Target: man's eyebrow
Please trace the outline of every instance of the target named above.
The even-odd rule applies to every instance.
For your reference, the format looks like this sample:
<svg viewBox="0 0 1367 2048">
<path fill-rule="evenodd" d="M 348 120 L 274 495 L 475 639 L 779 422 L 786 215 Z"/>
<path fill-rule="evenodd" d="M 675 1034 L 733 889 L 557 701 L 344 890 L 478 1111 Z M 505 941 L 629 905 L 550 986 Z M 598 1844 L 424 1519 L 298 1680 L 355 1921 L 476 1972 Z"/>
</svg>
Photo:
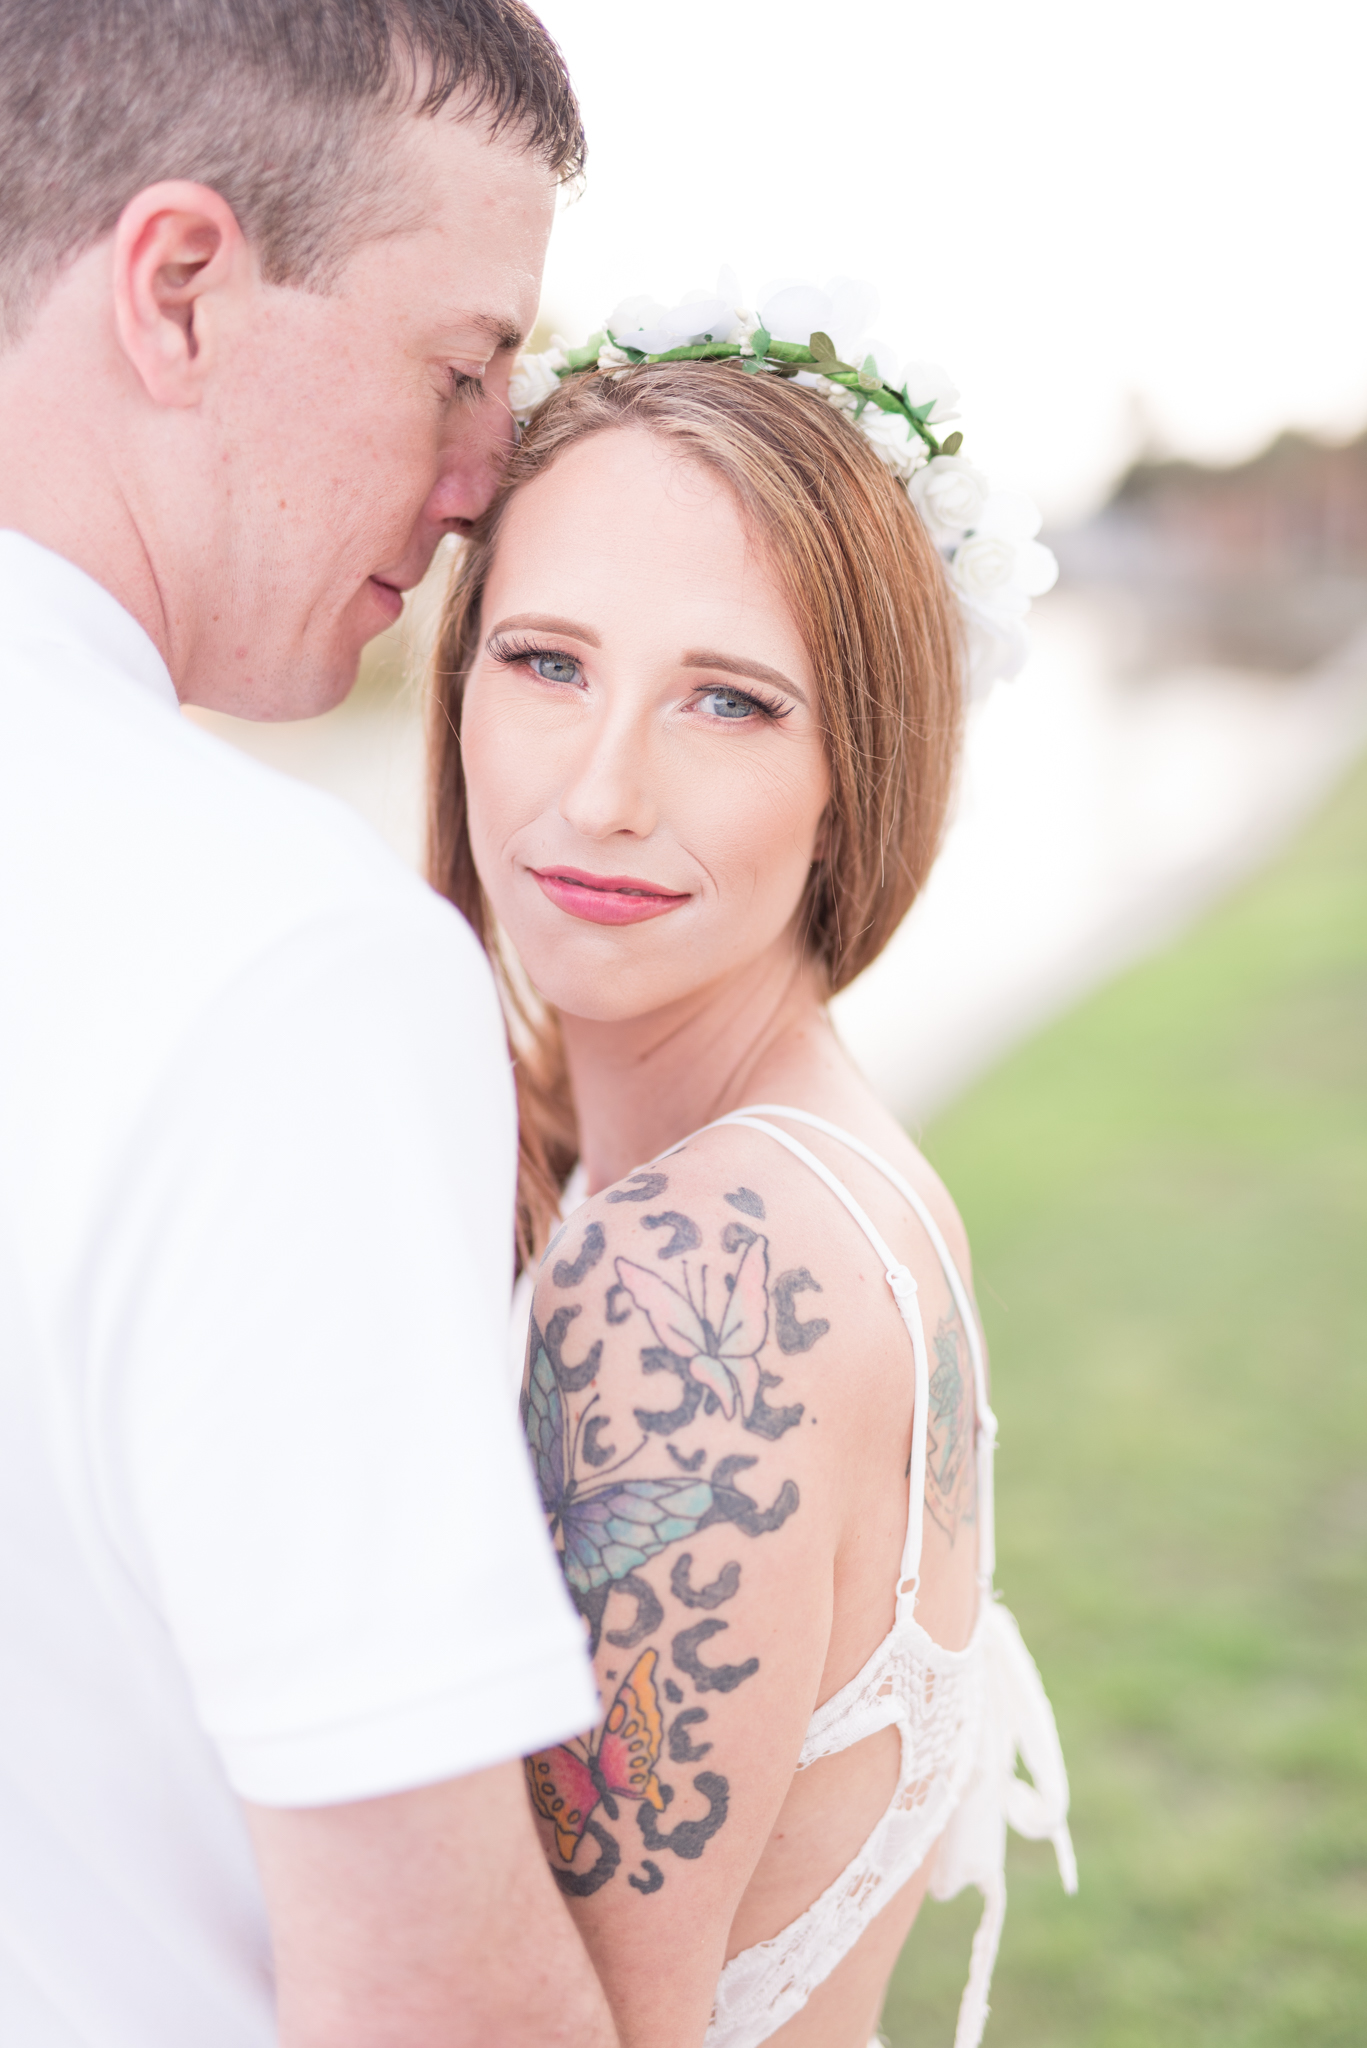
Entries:
<svg viewBox="0 0 1367 2048">
<path fill-rule="evenodd" d="M 444 320 L 443 346 L 455 350 L 466 352 L 473 340 L 488 348 L 491 354 L 505 352 L 517 353 L 524 345 L 523 332 L 515 320 L 505 314 L 462 311 L 451 308 Z"/>
<path fill-rule="evenodd" d="M 591 629 L 575 621 L 549 615 L 533 614 L 519 614 L 501 621 L 486 634 L 486 641 L 495 639 L 501 634 L 517 630 L 525 630 L 562 635 L 577 639 L 599 649 L 602 643 L 600 636 Z"/>
<path fill-rule="evenodd" d="M 524 337 L 518 325 L 505 317 L 492 315 L 475 316 L 471 324 L 477 331 L 492 343 L 496 351 L 519 351 L 523 345 Z"/>
<path fill-rule="evenodd" d="M 789 678 L 779 671 L 763 663 L 710 650 L 693 650 L 682 656 L 682 666 L 689 668 L 716 669 L 770 685 L 793 695 L 806 709 L 807 695 Z"/>
</svg>

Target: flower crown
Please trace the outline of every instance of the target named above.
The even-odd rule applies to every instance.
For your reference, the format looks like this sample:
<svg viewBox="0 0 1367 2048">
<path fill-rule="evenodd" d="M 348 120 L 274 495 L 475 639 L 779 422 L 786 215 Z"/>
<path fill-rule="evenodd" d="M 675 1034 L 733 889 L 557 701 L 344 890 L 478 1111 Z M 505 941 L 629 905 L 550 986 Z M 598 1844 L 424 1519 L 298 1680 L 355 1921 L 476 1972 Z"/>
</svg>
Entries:
<svg viewBox="0 0 1367 2048">
<path fill-rule="evenodd" d="M 616 372 L 641 364 L 738 359 L 744 372 L 785 376 L 816 390 L 847 417 L 903 485 L 944 561 L 964 622 L 969 696 L 984 695 L 994 681 L 1016 676 L 1029 653 L 1022 622 L 1033 597 L 1045 594 L 1057 579 L 1053 554 L 1035 540 L 1041 517 L 1030 500 L 1014 492 L 992 492 L 984 475 L 959 454 L 964 439 L 958 430 L 939 440 L 931 429 L 956 419 L 957 392 L 939 365 L 913 361 L 899 365 L 883 344 L 860 337 L 877 310 L 872 287 L 838 277 L 824 288 L 782 283 L 766 291 L 755 313 L 744 307 L 735 274 L 723 269 L 715 294 L 691 293 L 670 309 L 644 296 L 624 300 L 583 346 L 572 348 L 556 335 L 544 352 L 519 356 L 508 393 L 514 417 L 523 425 L 564 378 L 592 370 Z"/>
</svg>

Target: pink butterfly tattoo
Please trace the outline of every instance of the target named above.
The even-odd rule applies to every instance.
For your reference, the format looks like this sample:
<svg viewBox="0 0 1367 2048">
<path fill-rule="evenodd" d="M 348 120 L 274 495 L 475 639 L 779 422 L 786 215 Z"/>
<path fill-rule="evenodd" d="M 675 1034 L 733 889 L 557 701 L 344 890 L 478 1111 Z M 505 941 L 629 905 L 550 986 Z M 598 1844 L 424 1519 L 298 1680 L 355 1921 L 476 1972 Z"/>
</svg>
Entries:
<svg viewBox="0 0 1367 2048">
<path fill-rule="evenodd" d="M 758 1354 L 766 1342 L 768 1325 L 767 1240 L 758 1234 L 745 1244 L 734 1272 L 723 1276 L 725 1300 L 712 1306 L 720 1312 L 715 1323 L 709 1315 L 707 1266 L 702 1267 L 696 1296 L 686 1262 L 683 1266 L 684 1289 L 673 1286 L 659 1274 L 621 1257 L 614 1260 L 618 1282 L 648 1319 L 658 1344 L 688 1359 L 690 1376 L 715 1396 L 728 1420 L 734 1416 L 738 1404 L 744 1417 L 751 1413 L 761 1388 Z"/>
</svg>

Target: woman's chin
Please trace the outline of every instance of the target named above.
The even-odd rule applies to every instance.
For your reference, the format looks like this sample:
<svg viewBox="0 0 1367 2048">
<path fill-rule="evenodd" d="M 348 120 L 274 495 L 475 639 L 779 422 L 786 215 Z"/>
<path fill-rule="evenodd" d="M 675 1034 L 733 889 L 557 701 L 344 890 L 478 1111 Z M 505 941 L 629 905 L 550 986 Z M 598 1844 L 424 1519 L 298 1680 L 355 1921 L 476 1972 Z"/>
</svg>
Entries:
<svg viewBox="0 0 1367 2048">
<path fill-rule="evenodd" d="M 650 1013 L 663 1006 L 662 1001 L 621 986 L 614 976 L 610 987 L 605 986 L 605 975 L 585 979 L 577 976 L 561 977 L 550 975 L 545 981 L 532 976 L 537 993 L 562 1018 L 603 1025 L 620 1024 Z M 672 991 L 662 999 L 666 1003 L 678 992 Z"/>
<path fill-rule="evenodd" d="M 679 974 L 662 975 L 637 972 L 604 947 L 604 957 L 567 959 L 563 947 L 539 953 L 537 948 L 517 949 L 520 961 L 537 995 L 561 1016 L 601 1024 L 619 1024 L 665 1007 L 690 993 L 691 979 L 681 985 Z"/>
</svg>

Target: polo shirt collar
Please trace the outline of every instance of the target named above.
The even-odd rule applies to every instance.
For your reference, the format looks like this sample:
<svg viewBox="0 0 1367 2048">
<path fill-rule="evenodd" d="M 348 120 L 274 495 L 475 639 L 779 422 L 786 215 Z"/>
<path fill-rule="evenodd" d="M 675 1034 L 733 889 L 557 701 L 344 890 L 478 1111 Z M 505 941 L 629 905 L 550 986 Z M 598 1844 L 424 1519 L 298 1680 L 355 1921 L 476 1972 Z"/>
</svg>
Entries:
<svg viewBox="0 0 1367 2048">
<path fill-rule="evenodd" d="M 170 708 L 179 710 L 179 700 L 167 666 L 147 632 L 105 588 L 71 562 L 15 530 L 0 530 L 0 640 L 55 641 L 96 658 Z"/>
</svg>

